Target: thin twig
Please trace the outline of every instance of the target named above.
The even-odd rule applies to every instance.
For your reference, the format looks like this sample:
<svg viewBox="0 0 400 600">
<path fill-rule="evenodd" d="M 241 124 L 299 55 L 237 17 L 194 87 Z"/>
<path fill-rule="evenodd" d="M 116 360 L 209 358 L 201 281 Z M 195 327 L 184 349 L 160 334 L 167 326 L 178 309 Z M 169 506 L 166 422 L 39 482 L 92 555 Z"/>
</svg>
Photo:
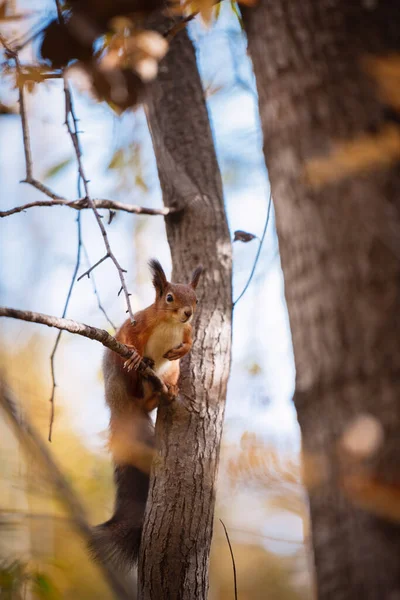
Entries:
<svg viewBox="0 0 400 600">
<path fill-rule="evenodd" d="M 234 580 L 234 590 L 235 600 L 239 599 L 238 598 L 237 589 L 237 578 L 235 560 L 233 552 L 227 529 L 222 519 L 219 519 L 224 529 L 226 537 L 229 547 L 232 561 Z"/>
<path fill-rule="evenodd" d="M 81 275 L 78 277 L 77 281 L 79 281 L 85 277 L 86 275 L 89 279 L 92 271 L 103 262 L 109 258 L 110 258 L 109 254 L 107 254 L 104 256 Z"/>
<path fill-rule="evenodd" d="M 80 500 L 58 466 L 38 433 L 26 416 L 22 417 L 21 410 L 17 405 L 9 387 L 0 380 L 0 404 L 10 420 L 19 440 L 30 455 L 35 454 L 53 484 L 59 499 L 70 515 L 72 524 L 88 545 L 93 542 L 92 531 L 88 521 L 85 509 Z M 99 564 L 108 583 L 116 598 L 123 600 L 129 600 L 132 596 L 121 582 L 119 577 L 112 569 L 103 555 L 100 548 Z"/>
<path fill-rule="evenodd" d="M 102 304 L 99 293 L 97 289 L 95 278 L 94 274 L 92 274 L 90 278 L 92 283 L 93 291 L 97 299 L 98 307 L 99 309 L 103 314 L 105 318 L 114 331 L 116 331 L 116 327 L 112 320 L 111 320 Z M 85 245 L 82 241 L 82 246 L 86 259 L 87 263 L 90 264 L 90 262 L 87 250 Z"/>
<path fill-rule="evenodd" d="M 125 204 L 121 202 L 105 199 L 89 199 L 86 188 L 85 191 L 86 197 L 73 200 L 68 200 L 52 190 L 33 176 L 33 171 L 30 138 L 25 105 L 25 98 L 23 86 L 19 85 L 19 98 L 24 150 L 26 174 L 22 183 L 27 183 L 53 200 L 51 201 L 36 201 L 4 211 L 0 211 L 0 217 L 5 217 L 25 211 L 30 208 L 34 207 L 53 206 L 66 206 L 77 210 L 88 209 L 103 209 L 127 212 L 131 214 L 156 215 L 165 216 L 179 211 L 179 208 L 165 207 L 157 209 Z M 13 59 L 16 65 L 17 73 L 21 72 L 21 65 L 18 54 L 5 39 L 0 33 L 0 42 L 5 49 L 8 56 Z M 66 102 L 66 108 L 73 108 L 71 104 Z M 79 146 L 79 139 L 78 142 L 78 151 L 80 151 Z M 71 115 L 75 123 L 74 115 Z M 77 149 L 74 143 L 75 151 Z"/>
<path fill-rule="evenodd" d="M 78 134 L 76 126 L 77 120 L 74 110 L 71 92 L 66 78 L 64 76 L 64 89 L 66 108 L 66 113 L 71 116 L 73 122 L 75 127 L 75 132 L 72 127 L 69 118 L 66 119 L 66 125 L 73 144 L 77 160 L 79 173 L 82 179 L 86 199 L 93 211 L 96 220 L 102 235 L 107 254 L 114 264 L 117 270 L 122 287 L 124 292 L 127 308 L 131 322 L 135 323 L 130 301 L 130 297 L 125 280 L 124 273 L 127 271 L 121 267 L 111 249 L 107 234 L 100 215 L 93 201 L 90 197 L 88 185 L 88 181 L 85 175 L 82 162 L 82 153 Z"/>
<path fill-rule="evenodd" d="M 251 282 L 255 272 L 265 237 L 269 221 L 271 205 L 272 203 L 272 193 L 270 190 L 269 200 L 266 219 L 263 232 L 261 237 L 259 241 L 259 246 L 255 257 L 250 275 L 242 291 L 238 297 L 233 303 L 234 308 L 238 302 L 243 296 L 247 290 Z"/>
<path fill-rule="evenodd" d="M 70 299 L 80 265 L 81 259 L 82 238 L 81 219 L 81 214 L 78 212 L 77 221 L 77 256 L 75 265 L 63 312 L 62 317 L 65 317 L 68 309 Z M 52 442 L 52 432 L 54 420 L 55 407 L 54 404 L 56 384 L 55 375 L 55 369 L 54 365 L 55 355 L 63 332 L 60 330 L 57 335 L 54 347 L 50 357 L 52 380 L 52 391 L 50 400 L 51 406 L 48 441 Z M 78 197 L 81 195 L 81 175 L 78 173 L 77 188 Z M 57 9 L 60 14 L 61 9 L 58 0 L 56 0 Z M 65 119 L 69 118 L 68 117 L 67 109 L 65 107 Z M 76 124 L 74 124 L 75 128 L 76 131 Z"/>
<path fill-rule="evenodd" d="M 176 23 L 169 29 L 167 31 L 164 36 L 169 43 L 180 31 L 186 28 L 186 27 L 199 13 L 199 11 L 195 11 L 195 12 L 183 18 Z"/>
<path fill-rule="evenodd" d="M 64 18 L 59 0 L 55 0 L 56 7 L 57 11 L 58 20 L 60 24 L 64 24 Z"/>
<path fill-rule="evenodd" d="M 102 235 L 107 254 L 109 255 L 117 270 L 126 301 L 128 313 L 132 323 L 135 323 L 130 301 L 130 297 L 125 280 L 124 274 L 127 270 L 123 270 L 111 249 L 105 228 L 102 222 L 102 218 L 89 194 L 88 183 L 83 169 L 82 158 L 82 154 L 77 127 L 77 119 L 74 110 L 71 93 L 65 75 L 63 78 L 64 85 L 65 105 L 65 124 L 72 141 L 76 156 L 79 175 L 83 182 L 85 193 L 85 198 L 94 214 Z M 26 166 L 26 181 L 47 195 L 54 199 L 54 195 L 51 190 L 33 178 L 33 174 L 32 159 L 28 126 L 25 106 L 24 89 L 23 83 L 21 81 L 19 85 L 19 97 L 24 149 Z M 4 47 L 8 56 L 14 59 L 18 75 L 21 70 L 21 64 L 17 52 L 8 45 L 4 37 L 0 33 L 0 41 Z M 60 16 L 60 7 L 57 3 L 57 8 Z M 69 116 L 73 123 L 72 127 Z"/>
<path fill-rule="evenodd" d="M 42 207 L 63 206 L 79 210 L 91 209 L 92 208 L 86 198 L 80 198 L 76 200 L 68 200 L 58 195 L 49 188 L 43 184 L 34 179 L 30 180 L 26 179 L 21 183 L 28 183 L 52 199 L 52 201 L 41 200 L 32 202 L 4 211 L 0 211 L 0 218 L 23 212 L 32 207 Z M 94 199 L 92 201 L 96 209 L 105 209 L 126 212 L 132 214 L 161 216 L 165 216 L 179 211 L 179 208 L 161 208 L 157 209 L 126 204 L 121 202 L 104 199 Z"/>
<path fill-rule="evenodd" d="M 66 315 L 78 271 L 80 266 L 82 241 L 81 226 L 81 214 L 78 212 L 77 219 L 77 254 L 76 261 L 68 292 L 62 315 L 63 319 Z M 57 386 L 55 376 L 55 368 L 54 364 L 55 356 L 60 340 L 62 333 L 61 329 L 57 335 L 56 339 L 50 358 L 52 381 L 52 390 L 50 399 L 51 409 L 49 427 L 48 441 L 52 442 L 52 433 L 55 409 L 54 403 L 56 386 Z"/>
<path fill-rule="evenodd" d="M 45 325 L 53 327 L 97 341 L 114 352 L 126 359 L 131 358 L 136 352 L 131 348 L 119 342 L 105 330 L 74 321 L 74 320 L 56 317 L 40 313 L 15 309 L 6 307 L 0 307 L 0 317 L 7 317 L 16 319 Z M 168 395 L 168 391 L 164 383 L 148 365 L 145 361 L 141 361 L 138 369 L 143 377 L 149 380 L 152 384 L 156 392 Z"/>
</svg>

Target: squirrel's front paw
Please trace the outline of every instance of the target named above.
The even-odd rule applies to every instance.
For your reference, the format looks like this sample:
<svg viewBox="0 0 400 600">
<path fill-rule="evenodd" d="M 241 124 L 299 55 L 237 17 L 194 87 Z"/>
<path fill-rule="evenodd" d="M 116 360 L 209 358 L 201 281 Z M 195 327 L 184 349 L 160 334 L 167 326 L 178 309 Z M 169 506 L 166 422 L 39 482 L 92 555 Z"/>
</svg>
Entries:
<svg viewBox="0 0 400 600">
<path fill-rule="evenodd" d="M 153 369 L 155 365 L 155 361 L 149 357 L 144 356 L 142 359 L 142 361 L 145 366 L 150 368 Z"/>
<path fill-rule="evenodd" d="M 132 352 L 132 353 L 131 357 L 127 359 L 124 363 L 124 367 L 129 373 L 132 369 L 137 370 L 139 366 L 139 365 L 142 360 L 142 358 L 134 346 L 128 346 L 130 350 L 131 348 Z"/>
<path fill-rule="evenodd" d="M 174 401 L 177 397 L 179 393 L 179 386 L 167 383 L 165 384 L 168 390 L 168 394 L 166 397 L 167 402 L 170 403 Z"/>
<path fill-rule="evenodd" d="M 183 355 L 182 350 L 183 346 L 182 342 L 181 344 L 173 348 L 164 354 L 163 357 L 171 361 L 176 360 L 182 357 Z"/>
</svg>

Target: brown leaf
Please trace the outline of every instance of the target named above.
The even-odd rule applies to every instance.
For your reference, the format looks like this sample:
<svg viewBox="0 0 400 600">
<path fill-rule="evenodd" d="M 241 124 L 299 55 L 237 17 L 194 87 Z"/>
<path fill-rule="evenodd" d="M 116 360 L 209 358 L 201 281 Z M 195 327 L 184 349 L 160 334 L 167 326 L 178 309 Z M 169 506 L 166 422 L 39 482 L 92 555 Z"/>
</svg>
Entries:
<svg viewBox="0 0 400 600">
<path fill-rule="evenodd" d="M 257 236 L 251 233 L 246 232 L 242 230 L 236 230 L 234 233 L 234 238 L 233 242 L 238 241 L 245 243 L 247 243 L 251 241 L 257 237 Z"/>
</svg>

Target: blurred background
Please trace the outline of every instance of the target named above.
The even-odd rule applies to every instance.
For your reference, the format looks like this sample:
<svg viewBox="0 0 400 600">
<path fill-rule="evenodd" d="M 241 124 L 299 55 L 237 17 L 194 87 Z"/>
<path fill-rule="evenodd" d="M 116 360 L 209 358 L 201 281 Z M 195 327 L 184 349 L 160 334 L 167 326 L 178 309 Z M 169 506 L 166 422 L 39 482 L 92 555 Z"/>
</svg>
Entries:
<svg viewBox="0 0 400 600">
<path fill-rule="evenodd" d="M 235 555 L 240 599 L 290 599 L 312 597 L 306 498 L 300 482 L 299 431 L 291 399 L 294 387 L 294 364 L 273 209 L 254 278 L 234 309 L 233 358 L 225 420 L 212 553 L 210 600 L 233 598 L 232 562 L 220 518 L 225 522 Z M 4 414 L 0 414 L 0 598 L 87 599 L 112 596 L 89 558 L 68 514 L 58 502 L 55 486 L 31 454 L 27 453 Z M 224 2 L 217 20 L 208 29 L 195 18 L 188 28 L 196 48 L 224 184 L 225 201 L 231 232 L 242 229 L 256 236 L 250 243 L 234 242 L 234 300 L 241 294 L 250 274 L 267 217 L 270 189 L 262 155 L 255 84 L 237 9 Z M 53 439 L 48 448 L 87 510 L 93 524 L 110 517 L 113 503 L 112 465 L 106 449 L 108 414 L 104 401 L 101 367 L 102 347 L 96 343 L 64 332 L 55 357 L 56 394 Z M 35 208 L 0 220 L 0 305 L 61 316 L 75 266 L 78 246 L 76 211 L 65 207 Z M 157 208 L 162 206 L 157 171 L 143 109 L 117 116 L 108 105 L 91 99 L 77 76 L 71 80 L 83 151 L 83 159 L 92 197 Z M 52 385 L 50 357 L 58 331 L 32 324 L 2 318 L 0 322 L 0 364 L 16 399 L 43 438 L 47 440 Z M 73 149 L 65 128 L 62 81 L 56 79 L 28 85 L 27 103 L 32 149 L 34 176 L 67 198 L 77 199 L 77 168 Z M 170 276 L 171 262 L 162 216 L 132 215 L 120 211 L 106 228 L 112 248 L 126 272 L 134 312 L 152 302 L 153 296 L 147 265 L 148 258 L 157 257 Z M 38 191 L 20 182 L 26 175 L 16 89 L 11 76 L 0 81 L 0 211 L 45 197 Z M 125 300 L 117 296 L 119 281 L 113 264 L 108 260 L 74 286 L 67 316 L 112 332 L 125 318 Z M 15 2 L 17 12 L 31 15 L 18 22 L 0 21 L 0 30 L 9 40 L 30 31 L 55 15 L 54 3 L 49 0 Z M 79 275 L 104 255 L 103 242 L 92 212 L 80 211 L 83 243 Z M 35 41 L 20 54 L 27 64 L 36 62 Z"/>
</svg>

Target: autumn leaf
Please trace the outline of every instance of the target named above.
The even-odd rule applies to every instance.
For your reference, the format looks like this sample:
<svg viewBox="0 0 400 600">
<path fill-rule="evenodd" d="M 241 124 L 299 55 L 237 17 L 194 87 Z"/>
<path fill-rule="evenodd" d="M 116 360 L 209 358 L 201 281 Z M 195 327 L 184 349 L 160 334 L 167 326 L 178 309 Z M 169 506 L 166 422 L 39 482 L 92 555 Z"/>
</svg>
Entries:
<svg viewBox="0 0 400 600">
<path fill-rule="evenodd" d="M 32 92 L 36 84 L 41 83 L 46 80 L 46 75 L 50 72 L 54 71 L 43 66 L 35 67 L 25 67 L 24 70 L 19 70 L 15 72 L 15 88 L 26 86 L 27 91 Z"/>
<path fill-rule="evenodd" d="M 216 21 L 217 21 L 220 15 L 222 3 L 220 2 L 219 2 L 215 5 L 214 10 L 214 17 Z"/>
<path fill-rule="evenodd" d="M 44 175 L 44 178 L 47 179 L 51 178 L 57 175 L 64 169 L 68 166 L 70 165 L 73 160 L 72 156 L 54 165 L 47 170 Z"/>
<path fill-rule="evenodd" d="M 242 16 L 238 7 L 238 6 L 237 2 L 232 1 L 231 3 L 231 7 L 233 12 L 237 18 L 239 22 L 241 29 L 244 30 L 244 25 L 243 21 Z"/>
<path fill-rule="evenodd" d="M 111 159 L 107 167 L 107 169 L 113 170 L 118 169 L 124 166 L 124 154 L 122 149 L 118 149 L 114 154 Z"/>
<path fill-rule="evenodd" d="M 233 242 L 238 241 L 245 243 L 247 243 L 251 241 L 257 237 L 257 236 L 251 233 L 246 232 L 242 230 L 236 230 L 234 233 L 234 238 Z"/>
</svg>

